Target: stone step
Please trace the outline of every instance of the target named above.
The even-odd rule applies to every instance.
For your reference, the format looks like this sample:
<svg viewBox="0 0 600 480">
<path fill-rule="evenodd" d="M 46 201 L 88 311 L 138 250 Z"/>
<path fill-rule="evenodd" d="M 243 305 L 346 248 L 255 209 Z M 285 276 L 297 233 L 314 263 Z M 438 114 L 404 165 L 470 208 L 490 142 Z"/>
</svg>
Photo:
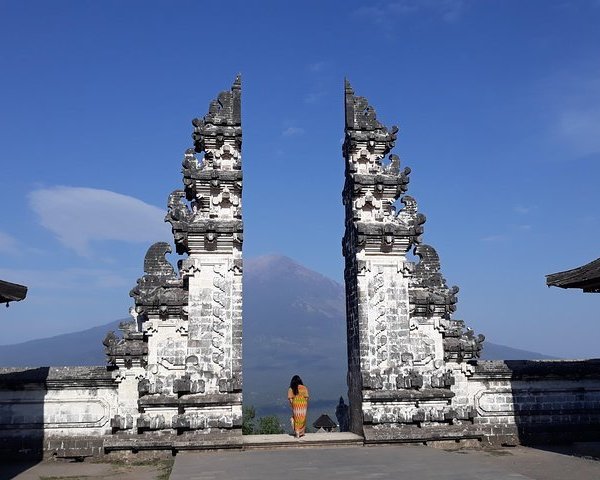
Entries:
<svg viewBox="0 0 600 480">
<path fill-rule="evenodd" d="M 151 436 L 137 435 L 121 435 L 117 434 L 105 438 L 103 444 L 105 452 L 124 450 L 138 451 L 151 450 L 171 450 L 175 451 L 190 450 L 238 449 L 243 448 L 242 435 L 215 435 L 205 434 L 177 435 L 171 434 Z"/>
<path fill-rule="evenodd" d="M 116 435 L 105 438 L 103 445 L 105 451 L 130 450 L 134 451 L 153 450 L 168 450 L 181 451 L 185 450 L 250 449 L 319 446 L 323 445 L 332 446 L 342 446 L 363 445 L 363 437 L 349 432 L 326 432 L 322 433 L 310 433 L 298 439 L 289 434 L 220 436 L 203 434 L 182 436 L 172 435 L 149 436 L 121 435 Z"/>
<path fill-rule="evenodd" d="M 351 446 L 353 445 L 362 446 L 364 441 L 363 437 L 349 432 L 321 432 L 319 433 L 309 433 L 298 439 L 294 436 L 290 434 L 251 435 L 242 436 L 243 449 L 282 448 L 326 446 Z"/>
<path fill-rule="evenodd" d="M 386 443 L 423 443 L 441 441 L 450 441 L 473 440 L 482 441 L 486 433 L 476 425 L 468 424 L 464 425 L 445 425 L 421 427 L 414 425 L 392 426 L 385 427 L 380 425 L 376 427 L 369 425 L 363 426 L 365 444 Z"/>
</svg>

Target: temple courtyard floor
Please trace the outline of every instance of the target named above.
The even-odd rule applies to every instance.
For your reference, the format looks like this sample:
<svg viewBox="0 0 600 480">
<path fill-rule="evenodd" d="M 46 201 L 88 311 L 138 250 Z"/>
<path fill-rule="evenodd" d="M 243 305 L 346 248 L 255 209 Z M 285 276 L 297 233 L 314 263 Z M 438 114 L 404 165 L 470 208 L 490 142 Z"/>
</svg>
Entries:
<svg viewBox="0 0 600 480">
<path fill-rule="evenodd" d="M 420 445 L 363 446 L 347 437 L 330 437 L 331 443 L 323 440 L 323 434 L 309 434 L 301 441 L 287 436 L 248 436 L 248 450 L 237 450 L 180 452 L 173 461 L 136 462 L 129 464 L 118 462 L 111 463 L 46 461 L 31 465 L 0 465 L 0 479 L 37 480 L 132 480 L 136 479 L 177 480 L 267 480 L 271 479 L 304 480 L 308 478 L 353 480 L 358 479 L 490 480 L 511 479 L 560 480 L 600 480 L 600 444 L 582 444 L 563 449 L 534 448 L 521 446 L 513 447 L 446 450 Z"/>
</svg>

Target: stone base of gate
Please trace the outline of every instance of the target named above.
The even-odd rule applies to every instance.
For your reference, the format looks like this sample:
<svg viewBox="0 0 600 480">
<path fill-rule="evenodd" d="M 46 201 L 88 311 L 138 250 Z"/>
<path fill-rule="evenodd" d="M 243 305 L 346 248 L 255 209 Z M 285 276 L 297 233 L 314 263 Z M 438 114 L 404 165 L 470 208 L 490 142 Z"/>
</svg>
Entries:
<svg viewBox="0 0 600 480">
<path fill-rule="evenodd" d="M 177 435 L 163 435 L 159 437 L 149 438 L 116 435 L 104 440 L 104 452 L 112 454 L 131 452 L 132 453 L 170 452 L 174 454 L 181 451 L 198 450 L 210 450 L 233 449 L 243 450 L 327 446 L 361 446 L 365 443 L 363 437 L 349 432 L 310 433 L 298 439 L 292 435 L 286 434 L 231 436 L 204 434 L 198 434 L 185 436 Z"/>
<path fill-rule="evenodd" d="M 143 451 L 152 451 L 169 450 L 173 453 L 184 450 L 236 449 L 242 449 L 243 443 L 241 429 L 225 433 L 209 433 L 205 434 L 195 433 L 191 433 L 178 435 L 174 434 L 167 434 L 150 436 L 136 435 L 115 435 L 105 438 L 103 446 L 106 453 L 120 451 L 130 451 L 134 452 Z"/>
<path fill-rule="evenodd" d="M 378 425 L 363 425 L 364 444 L 391 443 L 411 443 L 454 442 L 463 446 L 472 445 L 474 441 L 478 443 L 484 440 L 486 436 L 485 432 L 476 425 L 471 424 L 459 425 L 424 426 L 420 427 L 416 425 L 397 425 L 393 424 L 385 425 L 380 424 Z"/>
</svg>

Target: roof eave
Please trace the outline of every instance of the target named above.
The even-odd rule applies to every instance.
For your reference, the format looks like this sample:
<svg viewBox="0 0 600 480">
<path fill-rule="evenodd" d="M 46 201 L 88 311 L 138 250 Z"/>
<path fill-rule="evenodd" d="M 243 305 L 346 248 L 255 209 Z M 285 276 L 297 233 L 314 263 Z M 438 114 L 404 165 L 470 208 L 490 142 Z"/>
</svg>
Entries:
<svg viewBox="0 0 600 480">
<path fill-rule="evenodd" d="M 21 285 L 0 280 L 0 303 L 7 303 L 13 301 L 21 301 L 26 297 L 28 289 L 26 286 Z"/>
</svg>

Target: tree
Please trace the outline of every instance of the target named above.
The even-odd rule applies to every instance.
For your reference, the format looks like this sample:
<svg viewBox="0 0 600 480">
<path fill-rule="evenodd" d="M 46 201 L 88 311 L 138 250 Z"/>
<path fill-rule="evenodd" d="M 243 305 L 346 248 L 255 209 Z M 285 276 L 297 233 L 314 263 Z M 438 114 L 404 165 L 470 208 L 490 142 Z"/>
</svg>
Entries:
<svg viewBox="0 0 600 480">
<path fill-rule="evenodd" d="M 242 426 L 242 435 L 251 435 L 255 433 L 255 423 L 254 421 L 256 414 L 255 408 L 252 405 L 247 407 L 243 407 L 242 414 L 243 412 L 242 421 L 243 419 Z"/>
<path fill-rule="evenodd" d="M 278 434 L 285 433 L 277 417 L 273 415 L 262 417 L 256 419 L 256 409 L 252 406 L 244 406 L 242 410 L 242 435 L 267 434 Z"/>
<path fill-rule="evenodd" d="M 273 415 L 268 415 L 270 416 L 260 417 L 258 424 L 258 434 L 281 434 L 285 432 L 281 425 L 278 418 Z"/>
</svg>

